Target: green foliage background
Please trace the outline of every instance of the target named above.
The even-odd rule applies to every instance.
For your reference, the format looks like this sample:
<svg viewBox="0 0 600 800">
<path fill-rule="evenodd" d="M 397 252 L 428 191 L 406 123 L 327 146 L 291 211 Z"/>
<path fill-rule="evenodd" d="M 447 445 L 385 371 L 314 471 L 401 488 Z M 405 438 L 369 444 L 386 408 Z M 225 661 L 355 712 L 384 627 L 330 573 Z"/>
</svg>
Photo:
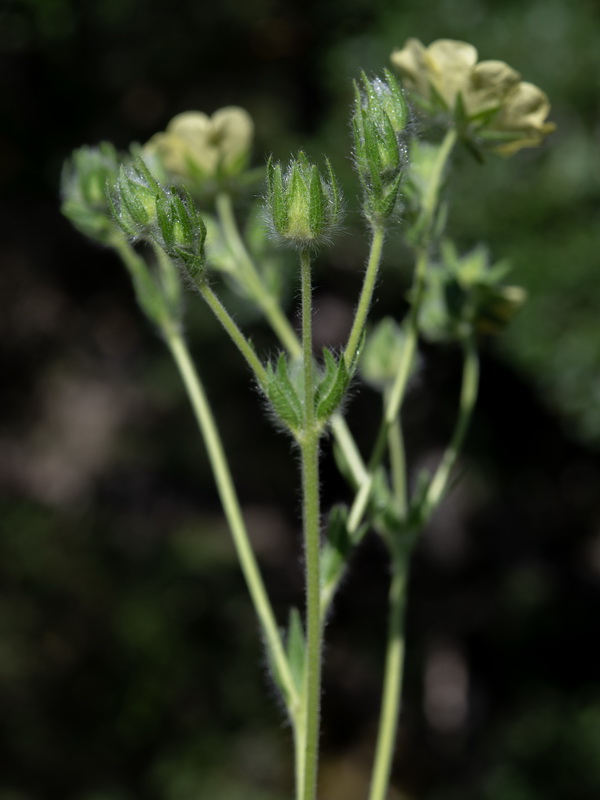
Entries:
<svg viewBox="0 0 600 800">
<path fill-rule="evenodd" d="M 593 0 L 501 0 L 258 2 L 16 0 L 0 8 L 2 237 L 0 243 L 1 468 L 0 613 L 0 800 L 196 800 L 277 800 L 288 796 L 290 733 L 282 723 L 270 689 L 256 628 L 183 393 L 165 353 L 137 312 L 124 272 L 111 256 L 80 238 L 59 216 L 57 190 L 62 160 L 81 143 L 144 141 L 180 110 L 240 104 L 251 112 L 257 123 L 257 163 L 265 152 L 284 159 L 300 145 L 316 158 L 328 152 L 345 185 L 349 209 L 347 231 L 318 274 L 322 343 L 338 342 L 354 302 L 364 249 L 348 151 L 351 80 L 360 68 L 375 73 L 408 37 L 465 39 L 477 45 L 481 58 L 499 58 L 548 91 L 558 129 L 543 149 L 479 165 L 465 157 L 453 181 L 451 230 L 465 250 L 484 238 L 497 258 L 509 257 L 531 300 L 502 340 L 487 348 L 480 408 L 470 436 L 463 480 L 426 535 L 413 571 L 410 596 L 408 680 L 394 779 L 395 796 L 420 800 L 592 800 L 600 795 L 600 666 L 593 651 L 599 609 L 600 433 L 600 201 L 598 6 Z M 295 461 L 262 414 L 243 367 L 213 325 L 190 299 L 188 332 L 219 416 L 263 568 L 278 610 L 302 602 Z M 385 620 L 385 556 L 374 538 L 362 547 L 329 627 L 324 712 L 322 800 L 363 800 L 374 736 Z M 453 353 L 428 348 L 405 411 L 410 459 L 416 466 L 435 456 L 448 435 L 455 407 L 459 365 Z M 449 653 L 467 677 L 467 712 L 454 727 L 439 724 L 427 696 L 438 654 Z M 399 236 L 389 244 L 384 289 L 374 314 L 402 313 L 408 265 Z M 353 401 L 350 418 L 365 443 L 374 425 L 373 398 L 365 388 Z M 238 304 L 235 311 L 261 346 L 274 347 L 265 329 Z M 324 501 L 332 504 L 344 491 L 331 472 Z M 452 689 L 452 668 L 440 672 Z"/>
</svg>

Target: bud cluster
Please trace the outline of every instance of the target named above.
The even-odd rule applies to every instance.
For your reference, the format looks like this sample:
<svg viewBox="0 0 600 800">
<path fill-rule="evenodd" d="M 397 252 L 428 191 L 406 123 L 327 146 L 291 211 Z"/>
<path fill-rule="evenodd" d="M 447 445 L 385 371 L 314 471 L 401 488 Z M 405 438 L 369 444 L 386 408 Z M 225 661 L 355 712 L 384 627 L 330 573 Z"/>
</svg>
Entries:
<svg viewBox="0 0 600 800">
<path fill-rule="evenodd" d="M 399 190 L 408 161 L 408 150 L 406 142 L 406 128 L 409 121 L 409 110 L 401 88 L 392 74 L 386 69 L 383 77 L 369 80 L 363 72 L 360 84 L 355 83 L 355 102 L 352 120 L 355 162 L 365 198 L 364 212 L 369 222 L 381 224 L 390 217 L 396 206 Z"/>
<path fill-rule="evenodd" d="M 284 240 L 299 248 L 316 246 L 327 241 L 338 226 L 342 216 L 340 187 L 327 160 L 328 175 L 325 179 L 317 167 L 309 162 L 304 153 L 300 152 L 297 158 L 293 158 L 284 174 L 280 163 L 274 164 L 270 159 L 267 166 L 267 209 L 271 224 L 276 234 Z"/>
<path fill-rule="evenodd" d="M 442 262 L 427 272 L 425 293 L 419 317 L 419 327 L 424 336 L 431 341 L 456 341 L 475 333 L 491 335 L 501 333 L 527 299 L 525 290 L 518 286 L 508 286 L 501 283 L 509 268 L 505 262 L 490 266 L 487 250 L 480 246 L 464 256 L 459 256 L 453 244 L 447 241 L 442 245 Z"/>
<path fill-rule="evenodd" d="M 183 199 L 177 192 L 165 189 L 155 179 L 141 158 L 128 167 L 121 166 L 110 200 L 114 218 L 125 234 L 134 240 L 143 240 L 159 246 L 170 257 L 182 263 L 191 277 L 197 278 L 204 268 L 206 227 L 190 196 L 185 191 Z"/>
</svg>

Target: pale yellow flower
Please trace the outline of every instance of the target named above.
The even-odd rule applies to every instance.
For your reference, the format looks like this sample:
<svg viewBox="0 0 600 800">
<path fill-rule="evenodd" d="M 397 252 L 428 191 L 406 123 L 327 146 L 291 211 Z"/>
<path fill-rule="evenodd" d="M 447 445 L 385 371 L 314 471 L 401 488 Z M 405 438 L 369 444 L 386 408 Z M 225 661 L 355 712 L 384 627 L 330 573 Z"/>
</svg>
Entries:
<svg viewBox="0 0 600 800">
<path fill-rule="evenodd" d="M 247 164 L 251 148 L 254 129 L 252 118 L 244 109 L 232 105 L 219 110 L 210 117 L 202 112 L 192 111 L 182 113 L 174 117 L 169 123 L 165 132 L 157 134 L 147 143 L 144 149 L 148 154 L 156 154 L 166 169 L 182 177 L 201 178 L 220 176 L 231 176 L 241 171 Z"/>
<path fill-rule="evenodd" d="M 434 106 L 441 105 L 456 116 L 459 123 L 471 123 L 471 130 L 475 132 L 486 146 L 507 156 L 521 148 L 540 144 L 545 136 L 555 130 L 555 125 L 545 121 L 551 107 L 544 92 L 532 84 L 523 82 L 519 73 L 503 62 L 494 60 L 478 62 L 477 49 L 466 42 L 441 39 L 426 47 L 417 39 L 412 38 L 407 41 L 403 49 L 394 51 L 391 57 L 392 63 L 402 73 L 405 85 Z"/>
</svg>

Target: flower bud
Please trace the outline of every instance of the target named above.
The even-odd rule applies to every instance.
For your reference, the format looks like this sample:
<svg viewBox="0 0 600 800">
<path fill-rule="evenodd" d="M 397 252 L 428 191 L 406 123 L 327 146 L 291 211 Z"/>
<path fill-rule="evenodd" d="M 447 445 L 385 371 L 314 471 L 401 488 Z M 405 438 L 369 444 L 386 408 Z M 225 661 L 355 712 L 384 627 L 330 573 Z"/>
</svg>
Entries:
<svg viewBox="0 0 600 800">
<path fill-rule="evenodd" d="M 139 159 L 135 164 L 127 167 L 123 165 L 120 166 L 117 178 L 111 198 L 113 214 L 117 222 L 125 234 L 133 239 L 143 239 L 148 237 L 156 223 L 156 200 L 161 191 L 161 187 L 151 174 L 143 162 Z"/>
<path fill-rule="evenodd" d="M 183 199 L 175 192 L 169 192 L 162 190 L 156 201 L 156 207 L 159 235 L 156 241 L 168 255 L 177 261 L 181 262 L 192 279 L 198 279 L 204 269 L 206 261 L 205 251 L 206 227 L 189 194 L 186 192 Z"/>
<path fill-rule="evenodd" d="M 110 215 L 109 204 L 107 200 L 106 187 L 115 183 L 118 170 L 118 158 L 114 147 L 108 143 L 103 143 L 98 147 L 83 147 L 75 151 L 64 166 L 61 178 L 62 212 L 80 232 L 98 241 L 108 244 L 118 229 Z"/>
<path fill-rule="evenodd" d="M 111 199 L 113 215 L 124 233 L 134 240 L 142 240 L 158 246 L 171 258 L 181 263 L 192 278 L 197 278 L 205 264 L 205 249 L 206 227 L 187 191 L 183 198 L 175 191 L 167 190 L 158 183 L 143 160 L 139 159 L 127 168 L 121 166 Z"/>
<path fill-rule="evenodd" d="M 298 247 L 316 246 L 327 240 L 338 225 L 341 218 L 341 196 L 338 183 L 328 162 L 328 177 L 324 178 L 315 165 L 310 164 L 304 153 L 300 152 L 297 158 L 291 161 L 286 172 L 283 173 L 280 163 L 275 164 L 270 160 L 267 166 L 267 181 L 268 187 L 267 208 L 274 231 L 283 239 Z"/>
<path fill-rule="evenodd" d="M 360 85 L 355 83 L 355 105 L 352 119 L 355 162 L 365 196 L 365 214 L 370 221 L 380 223 L 389 218 L 395 208 L 399 189 L 408 160 L 408 150 L 406 142 L 406 127 L 409 120 L 409 111 L 402 90 L 391 73 L 385 69 L 385 78 L 369 80 L 363 72 Z"/>
</svg>

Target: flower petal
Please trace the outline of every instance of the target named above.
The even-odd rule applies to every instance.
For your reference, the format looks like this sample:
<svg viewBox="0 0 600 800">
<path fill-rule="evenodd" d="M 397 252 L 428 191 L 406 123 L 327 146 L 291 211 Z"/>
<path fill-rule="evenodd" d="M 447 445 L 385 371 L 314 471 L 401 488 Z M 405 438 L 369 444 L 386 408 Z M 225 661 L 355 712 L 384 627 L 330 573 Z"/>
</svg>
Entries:
<svg viewBox="0 0 600 800">
<path fill-rule="evenodd" d="M 463 98 L 467 115 L 471 117 L 499 106 L 510 92 L 519 84 L 521 77 L 519 73 L 502 61 L 488 60 L 476 64 L 470 74 L 468 83 L 463 93 Z"/>
<path fill-rule="evenodd" d="M 475 47 L 465 42 L 446 39 L 434 41 L 427 49 L 425 55 L 425 62 L 430 82 L 449 108 L 454 108 L 458 93 L 463 91 L 468 84 L 471 72 L 477 61 L 478 54 Z"/>
<path fill-rule="evenodd" d="M 547 95 L 538 87 L 528 82 L 521 82 L 510 94 L 493 120 L 489 127 L 493 130 L 523 132 L 523 137 L 496 147 L 496 151 L 506 155 L 510 155 L 522 147 L 535 146 L 541 143 L 544 137 L 556 129 L 555 123 L 546 122 L 546 118 L 550 110 L 550 105 Z"/>
<path fill-rule="evenodd" d="M 217 139 L 220 152 L 221 164 L 226 169 L 237 164 L 238 160 L 245 157 L 249 153 L 254 132 L 254 123 L 249 113 L 240 107 L 230 106 L 219 110 L 212 116 L 212 124 Z"/>
<path fill-rule="evenodd" d="M 394 66 L 402 72 L 406 83 L 410 88 L 414 89 L 426 97 L 429 97 L 429 82 L 427 76 L 427 70 L 425 60 L 426 47 L 416 38 L 409 38 L 402 50 L 396 50 L 392 53 L 391 60 Z"/>
</svg>

